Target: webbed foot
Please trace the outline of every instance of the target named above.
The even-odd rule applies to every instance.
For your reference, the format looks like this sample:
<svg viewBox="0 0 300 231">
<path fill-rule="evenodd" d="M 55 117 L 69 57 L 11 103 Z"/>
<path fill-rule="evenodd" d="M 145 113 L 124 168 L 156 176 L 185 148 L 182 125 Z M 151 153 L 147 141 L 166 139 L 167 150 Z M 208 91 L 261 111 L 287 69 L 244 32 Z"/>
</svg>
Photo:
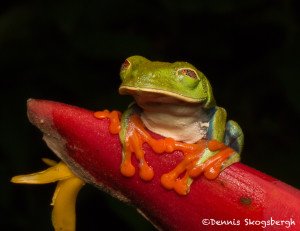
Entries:
<svg viewBox="0 0 300 231">
<path fill-rule="evenodd" d="M 201 140 L 198 143 L 199 149 L 191 153 L 185 154 L 184 158 L 171 172 L 164 174 L 161 178 L 161 182 L 163 186 L 167 189 L 174 189 L 177 193 L 181 195 L 185 195 L 189 193 L 190 189 L 193 179 L 197 177 L 203 173 L 206 178 L 211 179 L 215 179 L 223 169 L 233 163 L 233 159 L 229 157 L 239 157 L 239 155 L 232 149 L 228 147 L 223 143 L 218 142 L 214 140 L 208 142 Z M 185 175 L 181 178 L 178 177 L 185 172 Z M 236 158 L 234 162 L 238 161 Z"/>
</svg>

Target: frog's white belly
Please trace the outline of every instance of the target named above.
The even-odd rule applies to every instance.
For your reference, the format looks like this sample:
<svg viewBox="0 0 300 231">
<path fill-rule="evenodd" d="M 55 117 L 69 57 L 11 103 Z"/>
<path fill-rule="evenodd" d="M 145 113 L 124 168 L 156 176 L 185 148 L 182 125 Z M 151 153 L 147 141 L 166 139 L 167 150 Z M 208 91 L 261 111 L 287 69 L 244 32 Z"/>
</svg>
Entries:
<svg viewBox="0 0 300 231">
<path fill-rule="evenodd" d="M 141 118 L 146 127 L 150 130 L 165 137 L 170 137 L 178 141 L 182 141 L 188 143 L 194 143 L 201 139 L 205 139 L 208 129 L 209 124 L 207 116 L 200 105 L 186 105 L 164 104 L 143 104 L 142 107 L 144 109 Z"/>
</svg>

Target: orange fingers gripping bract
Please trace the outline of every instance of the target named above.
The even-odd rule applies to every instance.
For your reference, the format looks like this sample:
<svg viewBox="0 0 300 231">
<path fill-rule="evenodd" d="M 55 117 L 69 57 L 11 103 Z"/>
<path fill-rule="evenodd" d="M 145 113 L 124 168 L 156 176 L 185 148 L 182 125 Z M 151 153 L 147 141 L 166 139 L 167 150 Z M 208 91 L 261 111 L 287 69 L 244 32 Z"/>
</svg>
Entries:
<svg viewBox="0 0 300 231">
<path fill-rule="evenodd" d="M 94 116 L 99 119 L 103 119 L 106 118 L 110 119 L 111 122 L 109 127 L 109 131 L 113 134 L 118 134 L 120 132 L 121 128 L 120 117 L 121 119 L 122 113 L 119 111 L 113 110 L 115 111 L 110 112 L 107 110 L 103 110 L 105 111 L 98 111 L 94 113 Z"/>
<path fill-rule="evenodd" d="M 179 195 L 185 195 L 189 192 L 190 186 L 194 179 L 202 173 L 209 179 L 215 179 L 221 171 L 222 164 L 234 153 L 234 150 L 230 149 L 223 143 L 212 140 L 208 142 L 207 140 L 201 140 L 194 144 L 189 144 L 176 141 L 172 138 L 156 139 L 152 138 L 151 136 L 145 128 L 137 113 L 135 113 L 129 117 L 125 140 L 125 151 L 121 167 L 121 174 L 127 177 L 132 177 L 135 173 L 135 169 L 131 162 L 133 152 L 139 163 L 139 175 L 143 180 L 148 181 L 153 180 L 154 172 L 145 159 L 143 147 L 143 143 L 148 143 L 153 150 L 155 152 L 159 154 L 166 152 L 170 153 L 176 150 L 182 151 L 184 154 L 184 158 L 171 172 L 164 174 L 161 178 L 161 182 L 162 186 L 169 190 L 174 189 Z M 112 134 L 117 134 L 120 130 L 120 121 L 121 113 L 117 111 L 110 112 L 107 110 L 94 113 L 95 117 L 100 119 L 105 118 L 109 118 L 111 121 L 109 129 Z M 208 148 L 212 151 L 220 150 L 220 152 L 203 163 L 199 165 L 197 162 L 201 157 L 205 148 Z M 185 174 L 182 178 L 178 177 L 185 172 Z"/>
</svg>

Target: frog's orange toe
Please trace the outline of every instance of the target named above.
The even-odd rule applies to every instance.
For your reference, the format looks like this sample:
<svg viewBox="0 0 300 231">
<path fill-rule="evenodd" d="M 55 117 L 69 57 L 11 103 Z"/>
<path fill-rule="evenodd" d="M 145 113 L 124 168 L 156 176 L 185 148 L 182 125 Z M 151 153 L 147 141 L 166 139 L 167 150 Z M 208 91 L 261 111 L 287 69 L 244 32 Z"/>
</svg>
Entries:
<svg viewBox="0 0 300 231">
<path fill-rule="evenodd" d="M 168 173 L 170 174 L 163 174 L 161 177 L 161 183 L 163 187 L 169 190 L 173 189 L 175 185 L 176 180 L 176 176 L 173 176 L 175 175 Z"/>
<path fill-rule="evenodd" d="M 204 171 L 204 173 L 203 173 L 206 178 L 212 180 L 216 178 L 217 178 L 218 174 L 219 176 L 220 171 L 220 167 L 218 168 L 217 166 L 213 166 Z"/>
<path fill-rule="evenodd" d="M 180 195 L 187 195 L 189 193 L 190 189 L 190 188 L 187 182 L 188 178 L 186 177 L 185 177 L 181 179 L 176 181 L 175 185 L 174 186 L 174 190 Z"/>
<path fill-rule="evenodd" d="M 160 154 L 164 152 L 166 148 L 166 144 L 165 140 L 161 139 L 162 140 L 152 140 L 153 145 L 152 143 L 151 146 L 155 153 Z M 150 139 L 152 138 L 150 137 L 149 137 Z"/>
<path fill-rule="evenodd" d="M 94 116 L 99 119 L 101 119 L 108 118 L 110 113 L 109 112 L 108 110 L 102 110 L 104 111 L 100 111 L 94 112 Z"/>
<path fill-rule="evenodd" d="M 135 168 L 130 162 L 126 162 L 122 164 L 120 170 L 122 175 L 126 177 L 133 177 L 135 173 Z"/>
<path fill-rule="evenodd" d="M 217 140 L 211 140 L 208 142 L 208 146 L 209 150 L 214 151 L 216 151 L 226 147 L 226 145 L 224 143 L 216 141 Z"/>
<path fill-rule="evenodd" d="M 109 128 L 110 133 L 114 134 L 118 134 L 120 132 L 121 128 L 121 124 L 120 119 L 122 115 L 122 113 L 118 111 L 113 110 L 115 111 L 110 112 L 107 110 L 102 110 L 104 111 L 100 111 L 94 112 L 94 117 L 99 118 L 97 119 L 102 119 L 106 118 L 110 119 L 111 122 Z"/>
<path fill-rule="evenodd" d="M 203 165 L 201 165 L 196 167 L 195 167 L 189 170 L 188 173 L 191 178 L 194 178 L 200 175 L 203 171 Z"/>
<path fill-rule="evenodd" d="M 154 172 L 152 168 L 148 166 L 146 167 L 147 166 L 143 166 L 140 168 L 139 175 L 144 181 L 148 181 L 152 180 L 154 176 Z"/>
</svg>

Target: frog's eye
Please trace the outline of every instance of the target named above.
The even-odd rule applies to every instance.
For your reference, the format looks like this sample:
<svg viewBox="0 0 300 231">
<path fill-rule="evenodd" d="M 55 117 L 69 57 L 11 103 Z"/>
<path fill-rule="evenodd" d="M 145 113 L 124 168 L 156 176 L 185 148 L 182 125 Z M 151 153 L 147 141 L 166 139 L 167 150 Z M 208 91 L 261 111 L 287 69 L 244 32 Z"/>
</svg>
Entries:
<svg viewBox="0 0 300 231">
<path fill-rule="evenodd" d="M 200 79 L 195 71 L 191 69 L 180 69 L 176 72 L 178 73 L 189 77 L 192 78 L 200 80 Z"/>
<path fill-rule="evenodd" d="M 120 71 L 126 70 L 129 69 L 131 64 L 130 63 L 128 60 L 125 60 L 123 64 L 121 66 Z"/>
</svg>

